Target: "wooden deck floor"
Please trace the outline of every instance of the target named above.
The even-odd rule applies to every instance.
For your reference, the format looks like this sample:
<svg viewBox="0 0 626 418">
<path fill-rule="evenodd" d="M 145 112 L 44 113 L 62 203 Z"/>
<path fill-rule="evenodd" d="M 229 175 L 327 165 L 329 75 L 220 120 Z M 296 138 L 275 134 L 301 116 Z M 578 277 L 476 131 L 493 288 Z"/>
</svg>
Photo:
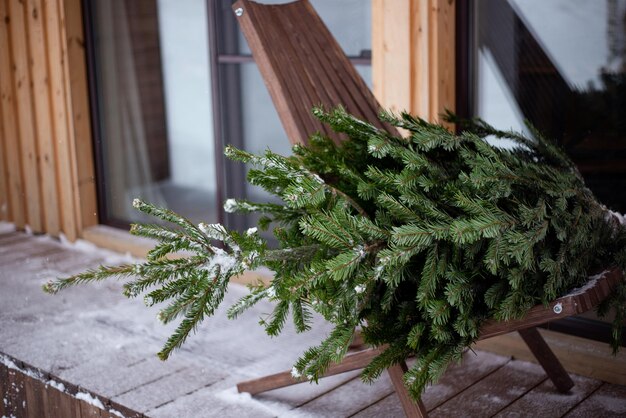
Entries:
<svg viewBox="0 0 626 418">
<path fill-rule="evenodd" d="M 272 311 L 270 304 L 262 304 L 236 321 L 228 321 L 222 311 L 205 323 L 194 337 L 167 362 L 159 362 L 154 356 L 172 328 L 157 323 L 155 309 L 147 309 L 140 300 L 129 300 L 120 295 L 120 283 L 111 282 L 71 289 L 57 296 L 41 293 L 40 286 L 49 279 L 105 263 L 120 262 L 121 256 L 82 243 L 76 246 L 64 245 L 48 237 L 35 237 L 11 231 L 6 225 L 0 225 L 0 392 L 0 416 L 70 416 L 55 410 L 44 410 L 27 391 L 16 392 L 16 388 L 29 388 L 29 383 L 20 383 L 19 376 L 25 372 L 40 380 L 52 398 L 60 383 L 66 395 L 87 399 L 86 394 L 100 400 L 104 409 L 100 416 L 201 417 L 270 417 L 274 416 L 313 417 L 399 417 L 403 415 L 388 378 L 384 376 L 372 385 L 362 384 L 356 371 L 324 379 L 318 385 L 302 384 L 257 395 L 236 394 L 234 386 L 237 382 L 288 369 L 303 350 L 321 340 L 329 328 L 321 320 L 310 333 L 297 335 L 290 327 L 281 337 L 270 339 L 257 324 L 258 318 Z M 452 367 L 437 385 L 426 390 L 424 401 L 432 417 L 525 417 L 626 417 L 626 387 L 606 383 L 580 376 L 573 376 L 577 386 L 567 395 L 557 394 L 538 365 L 484 352 L 467 352 L 464 363 Z M 241 286 L 232 284 L 225 306 L 235 301 L 247 291 Z M 74 411 L 71 416 L 87 416 Z"/>
</svg>

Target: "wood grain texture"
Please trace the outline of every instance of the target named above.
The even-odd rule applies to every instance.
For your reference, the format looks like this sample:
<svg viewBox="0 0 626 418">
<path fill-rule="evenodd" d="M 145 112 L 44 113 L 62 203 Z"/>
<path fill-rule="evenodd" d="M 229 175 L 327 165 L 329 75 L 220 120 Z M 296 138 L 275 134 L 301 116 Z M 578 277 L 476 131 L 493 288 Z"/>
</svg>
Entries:
<svg viewBox="0 0 626 418">
<path fill-rule="evenodd" d="M 13 64 L 10 39 L 10 17 L 7 1 L 0 1 L 0 46 L 5 46 L 0 48 L 0 116 L 3 122 L 4 151 L 6 158 L 6 167 L 7 173 L 6 180 L 8 185 L 6 199 L 8 203 L 9 220 L 13 222 L 18 228 L 24 228 L 26 221 L 25 210 L 24 185 L 21 168 L 19 136 L 16 117 L 15 96 L 13 81 Z"/>
<path fill-rule="evenodd" d="M 32 101 L 34 109 L 33 119 L 34 121 L 38 154 L 38 181 L 41 188 L 41 195 L 39 203 L 43 217 L 43 231 L 58 236 L 60 229 L 60 221 L 56 170 L 58 162 L 55 150 L 55 137 L 51 114 L 50 86 L 55 84 L 55 80 L 51 79 L 48 69 L 48 47 L 46 39 L 47 35 L 44 24 L 45 17 L 41 0 L 26 0 L 26 17 L 29 45 L 29 55 L 30 71 L 32 79 Z"/>
<path fill-rule="evenodd" d="M 70 133 L 73 137 L 74 151 L 73 161 L 76 167 L 76 177 L 74 178 L 73 193 L 74 203 L 79 212 L 76 217 L 76 226 L 79 236 L 85 228 L 98 224 L 94 160 L 93 159 L 93 143 L 91 133 L 91 127 L 86 63 L 85 40 L 83 31 L 82 10 L 82 2 L 78 0 L 65 0 L 63 3 L 64 7 L 59 12 L 65 23 L 64 28 L 65 34 L 61 29 L 61 40 L 66 39 L 67 45 L 66 85 L 66 89 L 69 93 L 68 102 Z"/>
<path fill-rule="evenodd" d="M 0 386 L 2 397 L 0 401 L 0 416 L 9 416 L 29 418 L 77 418 L 98 417 L 113 418 L 121 416 L 140 418 L 144 416 L 131 409 L 84 391 L 67 382 L 63 384 L 63 392 L 49 385 L 47 380 L 49 376 L 36 369 L 31 369 L 24 365 L 28 370 L 28 375 L 17 369 L 9 368 L 0 362 Z M 91 403 L 78 399 L 75 395 L 79 392 L 101 400 L 105 410 Z M 58 378 L 52 378 L 59 383 Z"/>
<path fill-rule="evenodd" d="M 291 371 L 285 371 L 260 378 L 238 383 L 237 388 L 239 392 L 246 392 L 252 395 L 266 391 L 306 382 L 306 379 L 300 379 L 294 378 Z M 363 368 L 375 357 L 381 352 L 381 349 L 368 349 L 352 354 L 348 354 L 341 363 L 329 366 L 324 376 L 330 376 L 346 372 Z"/>
<path fill-rule="evenodd" d="M 307 0 L 302 0 L 280 5 L 265 5 L 245 0 L 241 0 L 233 5 L 233 9 L 242 9 L 243 13 L 237 18 L 254 56 L 287 135 L 292 143 L 307 143 L 310 136 L 318 131 L 340 142 L 343 136 L 332 131 L 311 114 L 311 108 L 320 105 L 329 110 L 341 105 L 351 114 L 371 122 L 380 128 L 396 134 L 396 129 L 379 121 L 378 116 L 380 105 L 321 19 Z"/>
<path fill-rule="evenodd" d="M 6 137 L 4 131 L 2 113 L 2 100 L 0 100 L 0 221 L 9 221 L 10 217 L 10 213 L 8 193 L 8 172 L 6 164 L 6 153 L 5 149 Z"/>
<path fill-rule="evenodd" d="M 94 166 L 91 141 L 81 9 L 79 0 L 3 0 L 0 4 L 0 142 L 0 172 L 2 176 L 0 187 L 0 219 L 9 220 L 21 229 L 27 225 L 36 233 L 44 232 L 54 236 L 64 233 L 70 240 L 76 239 L 84 227 L 97 224 Z M 67 23 L 64 14 L 67 7 L 70 17 Z"/>
<path fill-rule="evenodd" d="M 38 169 L 39 159 L 35 127 L 35 122 L 33 118 L 32 87 L 32 80 L 29 69 L 29 59 L 28 36 L 26 24 L 26 7 L 24 3 L 18 0 L 9 0 L 9 21 L 12 70 L 20 148 L 21 169 L 24 181 L 24 189 L 26 213 L 26 221 L 32 230 L 37 233 L 44 231 L 42 215 L 40 174 Z"/>
<path fill-rule="evenodd" d="M 566 295 L 552 302 L 547 306 L 537 305 L 530 309 L 524 317 L 518 320 L 504 321 L 489 320 L 481 327 L 480 340 L 522 329 L 537 326 L 554 320 L 561 319 L 586 312 L 592 309 L 609 295 L 619 282 L 626 280 L 621 271 L 615 267 L 606 271 L 603 277 L 596 281 L 583 292 Z M 560 305 L 560 310 L 555 310 L 556 305 Z"/>
<path fill-rule="evenodd" d="M 66 74 L 67 58 L 66 47 L 64 42 L 62 10 L 58 1 L 46 1 L 45 6 L 45 15 L 47 31 L 47 48 L 50 65 L 51 93 L 50 107 L 53 117 L 53 129 L 57 159 L 57 176 L 59 184 L 59 203 L 61 218 L 62 230 L 69 240 L 74 241 L 79 233 L 77 225 L 79 216 L 78 209 L 75 199 L 78 189 L 76 185 L 76 167 L 79 158 L 76 154 L 73 147 L 74 137 L 72 129 L 71 113 L 69 109 L 68 92 L 69 86 Z"/>
<path fill-rule="evenodd" d="M 394 0 L 373 0 L 372 5 L 372 59 L 374 92 L 379 101 L 387 108 L 398 110 L 406 110 L 430 121 L 439 121 L 439 115 L 446 109 L 454 110 L 456 97 L 455 84 L 455 14 L 456 2 L 449 0 L 426 0 L 422 1 Z"/>
</svg>

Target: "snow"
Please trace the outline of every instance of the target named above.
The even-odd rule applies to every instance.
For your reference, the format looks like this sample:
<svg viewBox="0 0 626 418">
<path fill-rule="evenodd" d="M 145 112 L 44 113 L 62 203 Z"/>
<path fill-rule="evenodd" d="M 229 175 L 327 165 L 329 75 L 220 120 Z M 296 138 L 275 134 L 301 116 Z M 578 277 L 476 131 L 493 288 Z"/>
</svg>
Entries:
<svg viewBox="0 0 626 418">
<path fill-rule="evenodd" d="M 357 294 L 361 294 L 362 293 L 366 290 L 366 286 L 362 284 L 358 285 L 354 288 L 354 289 Z"/>
<path fill-rule="evenodd" d="M 291 417 L 310 417 L 310 414 L 304 414 L 293 411 L 290 405 L 279 402 L 265 400 L 261 401 L 255 399 L 248 393 L 238 393 L 236 387 L 232 387 L 217 393 L 216 397 L 228 403 L 235 404 L 243 407 L 251 412 L 251 416 L 253 416 L 252 411 L 259 410 L 272 416 Z"/>
<path fill-rule="evenodd" d="M 233 256 L 229 254 L 225 251 L 216 247 L 214 250 L 215 252 L 208 262 L 204 264 L 201 268 L 205 269 L 210 272 L 213 272 L 219 266 L 220 274 L 224 275 L 233 270 L 238 264 L 238 260 Z"/>
<path fill-rule="evenodd" d="M 247 229 L 246 234 L 248 236 L 254 235 L 258 231 L 257 227 L 252 227 Z"/>
<path fill-rule="evenodd" d="M 62 392 L 65 392 L 66 389 L 64 384 L 59 382 L 57 382 L 54 380 L 49 380 L 45 383 L 48 385 Z"/>
<path fill-rule="evenodd" d="M 106 410 L 102 402 L 97 397 L 93 397 L 91 394 L 84 392 L 78 392 L 75 396 L 76 399 L 82 400 L 91 405 L 103 410 Z"/>
<path fill-rule="evenodd" d="M 5 221 L 0 221 L 0 234 L 4 234 L 14 232 L 16 231 L 15 225 L 13 223 L 3 222 Z"/>
<path fill-rule="evenodd" d="M 295 379 L 297 379 L 301 377 L 303 375 L 297 370 L 298 369 L 294 366 L 291 371 L 291 376 Z"/>
<path fill-rule="evenodd" d="M 125 416 L 121 413 L 118 411 L 114 409 L 109 409 L 108 412 L 113 415 L 117 416 L 121 418 L 125 418 Z"/>
<path fill-rule="evenodd" d="M 2 364 L 6 367 L 17 371 L 30 377 L 37 380 L 42 381 L 42 377 L 40 373 L 35 370 L 22 368 L 18 366 L 7 356 L 0 354 L 0 364 Z"/>
<path fill-rule="evenodd" d="M 600 279 L 601 279 L 609 272 L 606 270 L 594 276 L 590 276 L 588 281 L 583 286 L 576 288 L 572 290 L 566 295 L 567 297 L 580 295 L 583 294 L 594 287 Z"/>
<path fill-rule="evenodd" d="M 129 252 L 123 254 L 99 247 L 88 241 L 82 239 L 78 239 L 73 242 L 69 241 L 63 233 L 60 233 L 59 238 L 60 241 L 63 246 L 83 253 L 93 255 L 99 257 L 104 257 L 104 264 L 117 264 L 132 263 L 138 261 L 138 259 L 131 256 Z"/>
<path fill-rule="evenodd" d="M 230 198 L 226 200 L 223 207 L 226 213 L 232 213 L 237 209 L 238 205 L 236 200 L 231 198 Z"/>
<path fill-rule="evenodd" d="M 607 220 L 611 218 L 615 221 L 617 221 L 619 225 L 624 226 L 626 223 L 626 219 L 624 215 L 614 211 L 610 210 L 608 210 L 607 215 Z"/>
</svg>

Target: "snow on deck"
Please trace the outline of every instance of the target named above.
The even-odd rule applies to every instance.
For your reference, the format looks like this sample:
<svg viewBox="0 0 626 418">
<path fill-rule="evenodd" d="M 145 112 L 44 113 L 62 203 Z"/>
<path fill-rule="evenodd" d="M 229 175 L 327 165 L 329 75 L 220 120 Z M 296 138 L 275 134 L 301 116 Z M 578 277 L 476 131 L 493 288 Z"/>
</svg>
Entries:
<svg viewBox="0 0 626 418">
<path fill-rule="evenodd" d="M 310 333 L 298 334 L 289 326 L 281 337 L 269 338 L 258 324 L 258 319 L 271 312 L 272 304 L 262 303 L 235 321 L 226 320 L 225 309 L 248 291 L 243 286 L 232 284 L 222 310 L 203 324 L 194 336 L 166 362 L 159 361 L 155 355 L 174 327 L 161 325 L 156 319 L 157 309 L 145 307 L 140 299 L 127 299 L 121 295 L 121 284 L 113 281 L 73 288 L 52 296 L 43 293 L 40 286 L 52 278 L 78 272 L 103 263 L 122 262 L 128 258 L 87 244 L 71 245 L 46 237 L 35 237 L 3 227 L 0 234 L 0 368 L 18 369 L 47 384 L 48 390 L 60 390 L 108 411 L 110 416 L 124 415 L 112 406 L 120 405 L 122 412 L 153 417 L 267 417 L 278 416 L 301 417 L 403 417 L 399 401 L 386 374 L 372 385 L 362 384 L 356 371 L 323 379 L 320 385 L 302 384 L 257 395 L 237 394 L 235 387 L 237 382 L 290 369 L 303 350 L 320 341 L 330 328 L 320 320 Z M 579 376 L 573 377 L 577 384 L 569 395 L 557 394 L 541 369 L 535 365 L 484 352 L 468 353 L 462 365 L 453 366 L 438 385 L 428 388 L 423 399 L 432 416 L 523 416 L 530 410 L 535 417 L 576 416 L 593 411 L 603 416 L 624 416 L 626 412 L 626 388 Z M 0 398 L 0 415 L 10 416 L 25 405 L 10 405 L 17 397 L 5 392 Z"/>
</svg>

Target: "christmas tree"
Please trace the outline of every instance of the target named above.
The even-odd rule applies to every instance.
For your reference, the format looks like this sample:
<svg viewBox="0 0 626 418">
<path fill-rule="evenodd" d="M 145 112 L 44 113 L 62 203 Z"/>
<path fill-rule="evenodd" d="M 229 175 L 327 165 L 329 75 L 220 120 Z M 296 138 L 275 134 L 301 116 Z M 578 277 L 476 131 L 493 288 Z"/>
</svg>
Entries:
<svg viewBox="0 0 626 418">
<path fill-rule="evenodd" d="M 133 203 L 136 209 L 172 224 L 172 228 L 159 225 L 132 225 L 131 233 L 158 241 L 145 262 L 97 269 L 48 283 L 44 290 L 54 293 L 73 284 L 125 276 L 124 293 L 132 298 L 143 294 L 146 305 L 168 303 L 158 316 L 165 323 L 183 318 L 159 355 L 165 360 L 205 318 L 213 314 L 222 301 L 231 277 L 264 265 L 276 273 L 269 287 L 261 283 L 250 287 L 250 293 L 229 309 L 228 314 L 233 319 L 263 298 L 276 302 L 274 312 L 263 324 L 269 335 L 279 334 L 290 314 L 298 332 L 310 329 L 313 310 L 335 326 L 325 341 L 306 351 L 294 366 L 294 373 L 316 381 L 332 362 L 341 362 L 358 327 L 368 345 L 386 348 L 361 373 L 366 382 L 376 378 L 388 367 L 413 355 L 417 363 L 405 374 L 405 382 L 413 396 L 419 396 L 427 384 L 434 381 L 477 339 L 482 322 L 489 317 L 504 321 L 522 317 L 531 306 L 549 302 L 585 282 L 593 271 L 611 266 L 626 268 L 626 230 L 617 217 L 595 199 L 572 162 L 562 151 L 535 131 L 529 136 L 497 130 L 480 120 L 458 121 L 463 131 L 459 135 L 410 115 L 383 113 L 381 119 L 407 132 L 408 136 L 394 136 L 350 115 L 340 108 L 327 112 L 317 108 L 313 113 L 337 132 L 345 134 L 346 140 L 339 144 L 320 134 L 313 135 L 308 146 L 294 146 L 294 156 L 284 157 L 269 151 L 257 156 L 228 146 L 226 156 L 255 167 L 249 171 L 248 181 L 279 197 L 284 204 L 259 203 L 229 199 L 224 210 L 241 213 L 260 212 L 259 229 L 272 229 L 279 246 L 272 249 L 255 228 L 242 232 L 228 230 L 220 224 L 195 224 L 166 209 L 137 200 Z M 614 349 L 618 347 L 622 324 L 626 315 L 626 284 L 622 283 L 609 299 L 600 306 L 600 314 L 615 308 Z M 495 147 L 485 140 L 487 136 L 515 141 L 515 148 Z M 167 256 L 185 250 L 185 258 Z"/>
</svg>

